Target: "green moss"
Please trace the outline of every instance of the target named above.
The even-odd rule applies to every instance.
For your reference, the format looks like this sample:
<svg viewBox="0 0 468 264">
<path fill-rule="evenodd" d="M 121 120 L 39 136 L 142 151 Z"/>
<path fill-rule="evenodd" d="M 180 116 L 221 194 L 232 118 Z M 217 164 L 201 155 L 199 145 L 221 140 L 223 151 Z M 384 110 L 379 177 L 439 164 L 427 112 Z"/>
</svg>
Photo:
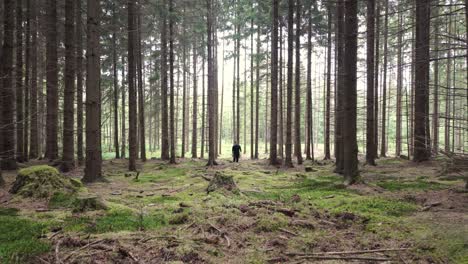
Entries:
<svg viewBox="0 0 468 264">
<path fill-rule="evenodd" d="M 267 215 L 260 217 L 256 224 L 256 229 L 257 231 L 268 232 L 273 232 L 285 227 L 288 225 L 288 220 L 284 215 L 277 213 L 275 213 L 271 215 Z"/>
<path fill-rule="evenodd" d="M 189 213 L 187 212 L 181 212 L 183 213 L 178 213 L 171 216 L 168 222 L 172 225 L 178 225 L 183 224 L 187 222 L 188 222 L 189 218 Z"/>
<path fill-rule="evenodd" d="M 66 193 L 72 193 L 77 191 L 76 182 L 69 179 L 59 173 L 57 169 L 46 165 L 42 165 L 38 166 L 34 166 L 23 169 L 19 171 L 15 181 L 10 191 L 11 193 L 20 195 L 24 197 L 44 198 L 48 198 L 58 191 Z"/>
<path fill-rule="evenodd" d="M 48 251 L 50 247 L 49 244 L 39 239 L 47 226 L 45 224 L 21 218 L 13 215 L 13 211 L 10 211 L 5 214 L 0 214 L 0 263 L 25 263 L 32 257 L 38 254 Z"/>
<path fill-rule="evenodd" d="M 68 194 L 60 192 L 55 192 L 52 196 L 49 201 L 48 206 L 51 209 L 64 208 L 68 208 L 72 207 L 76 199 L 77 198 L 73 195 Z"/>
</svg>

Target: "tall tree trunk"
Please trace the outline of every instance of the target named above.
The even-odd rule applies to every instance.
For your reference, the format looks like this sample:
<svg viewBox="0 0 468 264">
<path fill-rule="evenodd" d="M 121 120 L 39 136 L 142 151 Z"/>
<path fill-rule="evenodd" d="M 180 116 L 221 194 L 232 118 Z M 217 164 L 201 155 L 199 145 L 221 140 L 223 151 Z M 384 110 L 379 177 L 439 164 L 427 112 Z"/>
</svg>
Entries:
<svg viewBox="0 0 468 264">
<path fill-rule="evenodd" d="M 24 115 L 24 110 L 25 110 L 23 105 L 24 89 L 27 85 L 27 83 L 23 84 L 23 79 L 24 75 L 23 68 L 23 8 L 22 1 L 16 1 L 16 70 L 16 136 L 16 158 L 18 162 L 25 162 L 24 135 L 24 124 L 25 120 Z"/>
<path fill-rule="evenodd" d="M 99 31 L 101 6 L 100 1 L 87 0 L 87 12 L 88 16 L 87 21 L 87 49 L 86 61 L 87 67 L 86 90 L 86 164 L 83 182 L 92 182 L 102 178 L 102 167 L 101 144 L 100 121 L 101 109 L 100 72 Z"/>
<path fill-rule="evenodd" d="M 344 112 L 344 91 L 346 87 L 344 58 L 345 56 L 345 45 L 344 12 L 344 0 L 339 0 L 337 4 L 336 17 L 337 31 L 336 29 L 337 55 L 338 71 L 336 79 L 337 83 L 337 102 L 335 118 L 336 128 L 335 136 L 336 156 L 336 164 L 335 173 L 343 173 L 344 167 L 344 145 L 343 141 L 344 119 L 345 119 Z"/>
<path fill-rule="evenodd" d="M 451 151 L 451 136 L 450 138 L 451 132 L 450 126 L 451 114 L 451 105 L 452 101 L 451 96 L 452 74 L 452 49 L 451 51 L 452 40 L 450 36 L 447 41 L 448 41 L 447 57 L 446 66 L 446 79 L 445 102 L 445 125 L 444 123 L 445 131 L 445 140 L 444 138 L 445 149 L 444 147 L 445 152 L 450 153 Z M 452 34 L 452 17 L 447 15 L 448 22 L 447 27 L 448 27 L 447 31 L 449 36 L 453 35 Z M 452 9 L 450 5 L 449 9 L 449 13 L 452 13 Z M 452 4 L 452 1 L 449 2 Z"/>
<path fill-rule="evenodd" d="M 375 126 L 374 131 L 375 135 L 374 136 L 374 145 L 373 154 L 374 158 L 378 158 L 378 152 L 379 118 L 379 74 L 380 52 L 380 23 L 381 21 L 380 16 L 380 12 L 381 6 L 380 1 L 376 1 L 376 12 L 375 16 L 376 20 L 375 37 L 375 69 L 374 78 L 375 76 L 374 85 L 374 122 Z"/>
<path fill-rule="evenodd" d="M 294 0 L 288 0 L 288 52 L 287 75 L 287 95 L 286 130 L 285 157 L 284 164 L 285 167 L 293 167 L 292 158 L 292 107 L 293 75 L 293 55 L 294 33 L 293 28 L 294 6 Z"/>
<path fill-rule="evenodd" d="M 312 150 L 313 142 L 312 111 L 312 5 L 310 5 L 308 12 L 308 16 L 307 21 L 308 19 L 307 38 L 307 111 L 306 115 L 307 119 L 307 126 L 306 133 L 307 131 L 306 140 L 306 160 L 314 160 L 314 154 Z"/>
<path fill-rule="evenodd" d="M 216 155 L 215 150 L 216 141 L 215 134 L 216 124 L 215 117 L 215 88 L 213 72 L 214 72 L 213 65 L 213 28 L 212 4 L 211 0 L 207 0 L 207 45 L 208 67 L 208 107 L 209 137 L 208 135 L 209 143 L 209 149 L 208 166 L 212 166 L 217 165 L 215 158 Z"/>
<path fill-rule="evenodd" d="M 63 153 L 61 165 L 60 167 L 61 171 L 66 172 L 73 170 L 75 166 L 74 155 L 74 107 L 75 85 L 75 54 L 74 47 L 75 43 L 74 36 L 74 18 L 75 12 L 74 8 L 75 0 L 66 0 L 65 5 L 65 78 L 64 101 L 63 110 L 64 108 L 63 119 Z"/>
<path fill-rule="evenodd" d="M 174 109 L 175 111 L 174 92 L 174 13 L 173 15 L 174 9 L 174 0 L 169 0 L 169 16 L 170 14 L 169 21 L 169 60 L 170 92 L 170 134 L 171 132 L 170 141 L 170 163 L 175 165 L 176 161 L 176 153 L 175 146 L 176 142 L 175 119 L 175 115 Z"/>
<path fill-rule="evenodd" d="M 278 68 L 278 10 L 278 0 L 273 0 L 272 21 L 272 28 L 271 51 L 271 97 L 270 136 L 270 164 L 275 166 L 278 162 L 277 155 L 277 138 L 278 122 L 277 118 L 278 108 Z"/>
<path fill-rule="evenodd" d="M 259 25 L 257 25 L 256 56 L 256 73 L 255 94 L 256 92 L 255 99 L 255 149 L 254 158 L 257 159 L 259 158 L 258 147 L 259 149 L 259 119 L 260 105 L 259 101 L 260 101 L 259 97 L 260 91 L 260 64 L 261 42 L 260 38 L 261 30 L 261 29 Z"/>
<path fill-rule="evenodd" d="M 396 120 L 396 156 L 399 157 L 401 156 L 401 150 L 402 144 L 401 140 L 402 130 L 402 98 L 403 76 L 403 68 L 402 62 L 403 64 L 402 49 L 403 33 L 402 29 L 403 25 L 403 17 L 399 9 L 398 16 L 398 39 L 397 50 L 398 48 L 397 57 L 397 85 Z"/>
<path fill-rule="evenodd" d="M 374 82 L 375 78 L 374 74 L 375 50 L 375 0 L 368 0 L 367 3 L 367 96 L 366 100 L 367 104 L 366 141 L 366 162 L 370 165 L 375 166 L 375 154 L 374 149 L 376 148 L 375 135 L 375 131 L 374 131 L 376 127 L 374 118 L 375 116 L 375 109 Z"/>
<path fill-rule="evenodd" d="M 415 77 L 416 81 L 415 98 L 415 109 L 414 132 L 415 141 L 414 144 L 414 155 L 413 159 L 415 162 L 419 162 L 427 160 L 430 158 L 430 151 L 427 132 L 426 129 L 426 124 L 429 120 L 429 115 L 427 107 L 429 98 L 428 94 L 429 84 L 429 70 L 430 58 L 429 54 L 430 42 L 430 0 L 418 0 L 416 3 L 416 54 Z"/>
<path fill-rule="evenodd" d="M 279 52 L 279 96 L 278 100 L 279 108 L 278 112 L 279 116 L 279 137 L 278 141 L 279 149 L 279 154 L 282 160 L 284 156 L 284 130 L 283 109 L 283 34 L 282 25 L 280 21 L 279 26 L 279 33 L 280 31 L 279 40 L 279 46 L 280 44 Z"/>
<path fill-rule="evenodd" d="M 162 102 L 161 111 L 161 159 L 165 160 L 169 160 L 169 136 L 168 129 L 169 131 L 168 116 L 168 81 L 167 58 L 167 8 L 167 0 L 163 0 L 162 22 L 161 33 L 161 104 Z"/>
<path fill-rule="evenodd" d="M 76 1 L 76 15 L 75 20 L 76 26 L 76 44 L 77 42 L 76 51 L 76 61 L 77 93 L 77 150 L 77 155 L 78 163 L 81 165 L 84 159 L 83 150 L 83 112 L 84 114 L 83 107 L 83 40 L 82 33 L 83 35 L 82 22 L 82 11 L 81 9 L 82 5 L 82 1 Z"/>
<path fill-rule="evenodd" d="M 28 162 L 29 152 L 29 136 L 30 124 L 29 126 L 31 112 L 30 111 L 30 102 L 31 68 L 31 37 L 30 33 L 31 25 L 31 20 L 29 15 L 30 5 L 30 1 L 26 0 L 27 13 L 26 17 L 25 30 L 25 55 L 24 78 L 24 99 L 23 103 L 24 107 L 24 117 L 23 140 L 23 160 Z"/>
<path fill-rule="evenodd" d="M 192 125 L 192 158 L 197 158 L 197 147 L 198 127 L 198 122 L 197 124 L 198 116 L 198 105 L 197 76 L 197 43 L 196 38 L 193 44 L 193 96 Z"/>
<path fill-rule="evenodd" d="M 136 7 L 136 0 L 128 0 L 127 5 L 128 3 L 128 70 L 129 104 L 129 171 L 136 171 L 137 145 L 137 103 L 135 82 L 136 72 L 135 50 L 136 36 Z"/>
<path fill-rule="evenodd" d="M 435 22 L 434 29 L 435 30 L 434 37 L 434 59 L 435 57 L 434 66 L 434 86 L 433 109 L 432 124 L 433 144 L 433 152 L 437 157 L 439 149 L 439 50 L 438 52 L 440 46 L 439 42 L 440 26 L 438 15 L 439 15 L 439 8 L 435 6 L 434 11 Z"/>
<path fill-rule="evenodd" d="M 186 143 L 187 144 L 189 143 L 187 142 L 186 141 L 186 129 L 188 125 L 186 122 L 187 116 L 187 68 L 186 70 L 187 64 L 187 48 L 185 43 L 183 43 L 182 46 L 182 73 L 183 75 L 182 80 L 183 83 L 182 88 L 182 135 L 181 154 L 181 158 L 185 158 Z M 186 33 L 184 30 L 183 34 L 185 37 Z M 183 24 L 183 28 L 185 28 L 184 22 Z"/>
<path fill-rule="evenodd" d="M 295 126 L 295 153 L 297 160 L 297 164 L 302 164 L 303 160 L 302 161 L 301 144 L 301 94 L 300 85 L 301 81 L 300 74 L 300 47 L 301 25 L 301 0 L 296 0 L 296 39 L 295 43 L 296 47 L 296 57 L 295 61 L 296 65 L 295 80 L 295 116 L 294 114 L 295 120 L 294 124 Z"/>
<path fill-rule="evenodd" d="M 331 158 L 330 151 L 330 107 L 331 101 L 330 103 L 331 97 L 331 60 L 332 40 L 331 36 L 332 28 L 332 10 L 331 3 L 327 4 L 328 16 L 328 21 L 327 44 L 327 59 L 326 63 L 327 63 L 326 87 L 326 91 L 325 124 L 325 144 L 324 148 L 325 154 L 324 160 L 328 160 Z"/>
<path fill-rule="evenodd" d="M 145 126 L 145 94 L 143 73 L 144 57 L 142 50 L 142 46 L 141 41 L 142 43 L 141 14 L 141 7 L 142 3 L 140 0 L 137 7 L 137 18 L 136 16 L 137 24 L 137 49 L 138 85 L 138 108 L 139 126 L 138 125 L 140 141 L 139 139 L 140 153 L 140 157 L 143 162 L 147 161 L 146 154 L 146 149 Z"/>
<path fill-rule="evenodd" d="M 254 112 L 254 96 L 255 98 L 254 89 L 254 57 L 255 59 L 254 50 L 254 22 L 253 17 L 250 22 L 251 22 L 250 29 L 250 42 L 251 40 L 250 47 L 250 95 L 251 93 L 250 100 L 250 130 L 251 128 L 250 135 L 250 158 L 253 159 L 255 158 L 254 151 L 254 137 L 255 133 Z"/>
<path fill-rule="evenodd" d="M 202 118 L 201 137 L 201 146 L 200 157 L 204 159 L 205 147 L 205 141 L 206 137 L 205 136 L 206 120 L 205 115 L 206 117 L 206 110 L 205 112 L 206 106 L 205 86 L 205 78 L 206 80 L 205 73 L 205 62 L 206 60 L 204 55 L 202 58 Z"/>
<path fill-rule="evenodd" d="M 236 80 L 236 143 L 240 144 L 240 91 L 240 37 L 240 24 L 238 24 L 237 27 L 237 33 L 238 35 L 236 41 L 236 47 L 237 52 L 236 55 L 237 59 L 236 64 L 237 64 L 236 69 L 237 67 Z"/>
<path fill-rule="evenodd" d="M 127 122 L 126 115 L 126 92 L 125 85 L 126 87 L 125 72 L 125 59 L 123 55 L 122 57 L 122 73 L 121 71 L 122 77 L 121 76 L 122 80 L 121 93 L 122 99 L 121 126 L 121 156 L 122 158 L 126 158 L 126 122 Z"/>
<path fill-rule="evenodd" d="M 37 35 L 38 24 L 37 15 L 37 5 L 36 1 L 32 0 L 28 0 L 28 16 L 31 22 L 31 26 L 30 30 L 31 40 L 30 54 L 31 60 L 31 75 L 30 98 L 30 106 L 31 110 L 30 125 L 30 144 L 29 158 L 34 159 L 38 158 L 39 153 L 38 136 L 39 132 L 38 127 L 38 85 L 37 80 L 38 76 L 37 63 L 38 48 Z"/>
<path fill-rule="evenodd" d="M 13 65 L 14 25 L 14 21 L 15 1 L 11 0 L 4 0 L 4 8 L 3 23 L 4 37 L 2 51 L 2 72 L 1 72 L 3 79 L 0 96 L 1 102 L 2 117 L 1 130 L 1 135 L 2 145 L 0 150 L 1 166 L 0 166 L 2 170 L 13 170 L 17 168 L 17 164 L 15 158 L 14 105 L 15 95 L 14 97 L 13 78 Z"/>
<path fill-rule="evenodd" d="M 118 159 L 120 158 L 119 147 L 119 136 L 118 113 L 118 102 L 119 98 L 118 89 L 118 80 L 117 59 L 118 61 L 117 54 L 117 16 L 115 8 L 115 3 L 113 3 L 112 8 L 112 24 L 113 28 L 112 39 L 112 48 L 113 70 L 113 111 L 114 123 L 113 121 L 114 128 L 113 132 L 114 134 L 113 139 L 114 137 L 114 144 L 115 158 Z"/>
<path fill-rule="evenodd" d="M 344 153 L 343 151 L 344 169 L 343 171 L 345 180 L 345 184 L 351 184 L 355 183 L 359 174 L 358 169 L 358 158 L 357 160 L 358 148 L 356 139 L 357 99 L 357 41 L 358 21 L 357 12 L 358 14 L 357 4 L 357 0 L 345 1 L 345 50 L 346 52 L 344 57 L 345 73 L 347 86 L 344 90 L 344 116 L 343 139 Z"/>
<path fill-rule="evenodd" d="M 58 95 L 58 62 L 57 47 L 58 43 L 57 38 L 57 0 L 47 0 L 47 10 L 46 21 L 47 25 L 46 38 L 46 56 L 47 64 L 46 68 L 47 98 L 47 122 L 46 126 L 47 132 L 47 136 L 46 157 L 50 160 L 54 160 L 58 158 L 58 102 L 59 104 Z"/>
<path fill-rule="evenodd" d="M 380 153 L 381 157 L 386 157 L 386 151 L 387 147 L 386 136 L 387 109 L 387 78 L 388 56 L 388 11 L 389 13 L 388 4 L 388 0 L 385 0 L 385 11 L 384 34 L 384 54 L 383 71 L 384 71 L 383 75 L 383 79 L 382 86 L 383 84 L 382 99 L 382 119 L 381 144 L 381 148 Z"/>
</svg>

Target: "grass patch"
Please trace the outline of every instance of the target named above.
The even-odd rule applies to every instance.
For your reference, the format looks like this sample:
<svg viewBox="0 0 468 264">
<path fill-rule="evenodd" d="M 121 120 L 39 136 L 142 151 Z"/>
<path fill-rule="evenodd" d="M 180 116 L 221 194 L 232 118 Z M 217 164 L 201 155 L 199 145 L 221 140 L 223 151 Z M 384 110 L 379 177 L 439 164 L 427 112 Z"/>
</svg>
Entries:
<svg viewBox="0 0 468 264">
<path fill-rule="evenodd" d="M 390 191 L 414 190 L 437 190 L 442 189 L 447 186 L 446 185 L 441 183 L 424 181 L 423 179 L 419 179 L 415 181 L 400 181 L 394 180 L 382 181 L 377 183 L 378 186 Z"/>
<path fill-rule="evenodd" d="M 47 227 L 46 224 L 25 219 L 16 216 L 17 210 L 6 208 L 2 208 L 0 211 L 0 263 L 25 263 L 33 256 L 40 254 L 49 250 L 50 248 L 49 244 L 39 239 Z"/>
</svg>

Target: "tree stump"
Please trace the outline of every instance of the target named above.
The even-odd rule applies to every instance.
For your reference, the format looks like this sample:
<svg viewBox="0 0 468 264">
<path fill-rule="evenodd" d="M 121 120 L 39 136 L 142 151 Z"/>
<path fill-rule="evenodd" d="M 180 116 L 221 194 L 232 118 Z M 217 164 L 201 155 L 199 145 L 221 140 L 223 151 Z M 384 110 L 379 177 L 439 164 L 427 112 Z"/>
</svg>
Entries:
<svg viewBox="0 0 468 264">
<path fill-rule="evenodd" d="M 82 196 L 76 198 L 73 204 L 73 212 L 83 212 L 88 211 L 105 210 L 108 208 L 107 207 L 103 201 L 98 197 L 96 196 Z"/>
<path fill-rule="evenodd" d="M 233 178 L 233 176 L 227 175 L 223 173 L 218 171 L 210 181 L 210 182 L 207 188 L 207 191 L 208 195 L 209 193 L 217 190 L 218 189 L 224 189 L 230 191 L 234 193 L 239 193 L 239 189 Z"/>
</svg>

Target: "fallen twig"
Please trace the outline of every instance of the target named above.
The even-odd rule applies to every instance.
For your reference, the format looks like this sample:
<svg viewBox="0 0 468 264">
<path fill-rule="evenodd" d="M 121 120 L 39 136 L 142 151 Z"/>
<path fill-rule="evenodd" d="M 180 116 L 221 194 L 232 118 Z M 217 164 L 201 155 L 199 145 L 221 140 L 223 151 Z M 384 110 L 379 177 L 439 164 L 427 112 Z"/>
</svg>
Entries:
<svg viewBox="0 0 468 264">
<path fill-rule="evenodd" d="M 312 259 L 331 260 L 354 260 L 373 261 L 387 261 L 391 260 L 388 258 L 368 257 L 347 256 L 316 256 L 311 255 L 307 256 L 301 256 L 301 258 L 306 259 Z"/>
<path fill-rule="evenodd" d="M 330 255 L 338 255 L 355 254 L 359 254 L 376 253 L 380 252 L 401 251 L 405 251 L 410 249 L 408 248 L 389 248 L 385 249 L 381 249 L 367 250 L 347 251 L 326 252 L 306 253 L 297 253 L 291 252 L 286 255 L 293 256 L 309 256 Z"/>
<path fill-rule="evenodd" d="M 231 245 L 231 243 L 229 237 L 225 234 L 223 234 L 223 236 L 226 240 L 228 249 Z"/>
<path fill-rule="evenodd" d="M 63 263 L 60 260 L 59 254 L 60 250 L 60 244 L 62 243 L 62 239 L 60 239 L 57 243 L 55 249 L 55 260 L 56 264 L 58 264 Z"/>
<path fill-rule="evenodd" d="M 279 228 L 279 230 L 285 233 L 295 236 L 299 236 L 300 235 L 296 233 L 288 230 L 284 228 Z"/>
</svg>

